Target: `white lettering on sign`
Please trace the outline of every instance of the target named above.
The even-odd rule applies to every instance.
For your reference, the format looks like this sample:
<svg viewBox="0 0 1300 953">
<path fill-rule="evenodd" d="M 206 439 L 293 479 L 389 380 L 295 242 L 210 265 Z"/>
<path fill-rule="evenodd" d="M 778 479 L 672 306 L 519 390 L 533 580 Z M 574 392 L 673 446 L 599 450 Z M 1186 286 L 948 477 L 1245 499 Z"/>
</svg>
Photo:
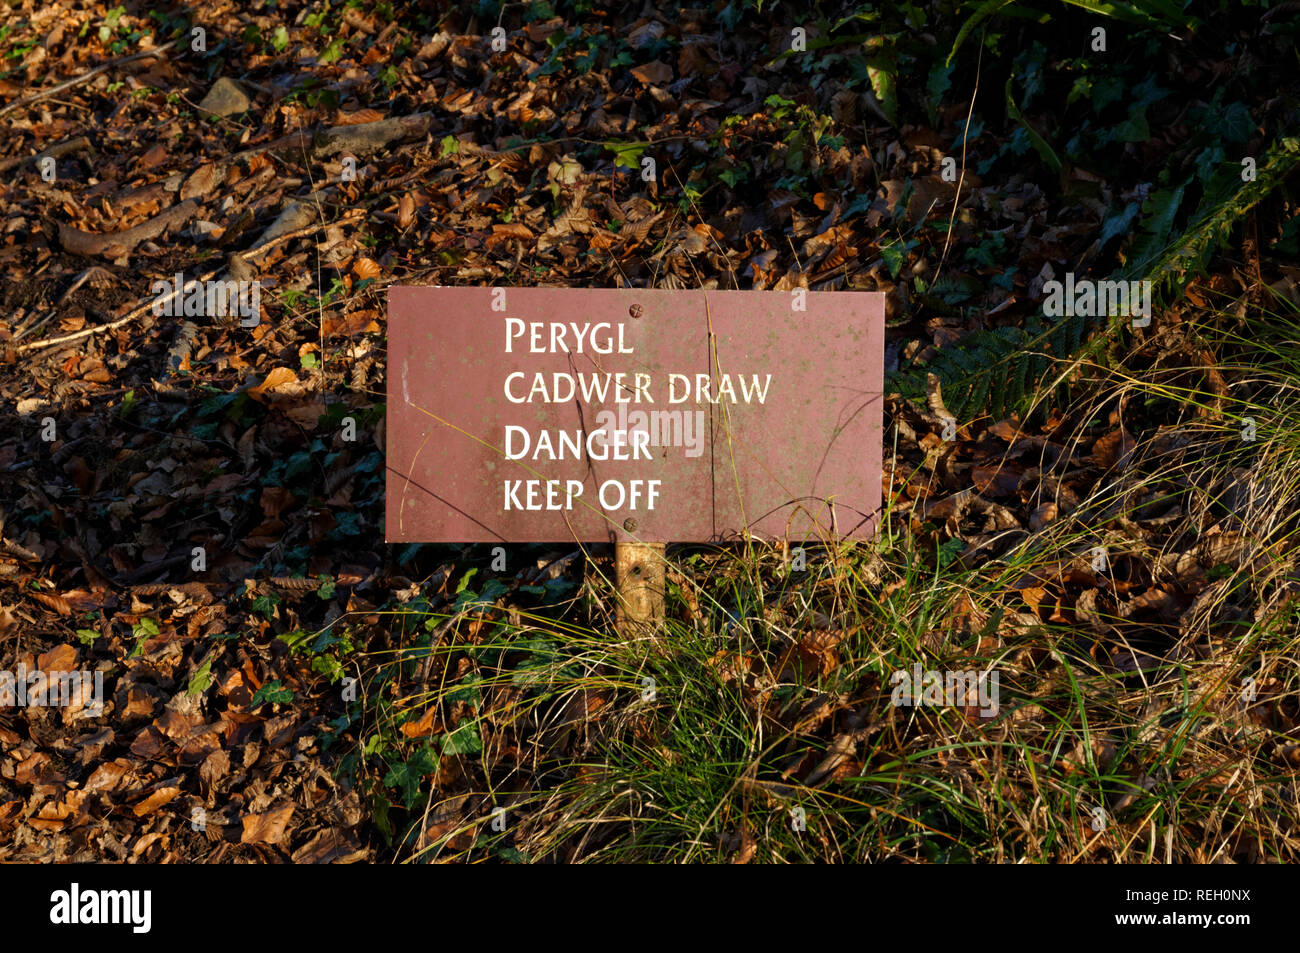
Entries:
<svg viewBox="0 0 1300 953">
<path fill-rule="evenodd" d="M 505 429 L 506 442 L 505 455 L 508 460 L 528 459 L 535 460 L 544 459 L 549 461 L 570 459 L 581 460 L 585 454 L 595 461 L 642 459 L 653 459 L 649 450 L 650 436 L 649 431 L 601 430 L 590 431 L 584 438 L 582 431 L 555 431 L 556 437 L 554 441 L 549 430 L 541 430 L 534 439 L 526 428 L 508 424 Z"/>
<path fill-rule="evenodd" d="M 530 386 L 525 372 L 517 371 L 506 376 L 504 387 L 505 397 L 513 403 L 570 403 L 579 395 L 584 403 L 605 402 L 611 397 L 616 402 L 654 403 L 649 391 L 651 380 L 650 374 L 621 372 L 615 373 L 573 374 L 554 371 L 549 378 L 543 372 L 534 372 Z"/>
<path fill-rule="evenodd" d="M 599 462 L 653 461 L 651 446 L 683 446 L 688 457 L 700 457 L 704 451 L 708 415 L 703 411 L 673 410 L 627 411 L 626 404 L 654 405 L 656 391 L 667 404 L 765 404 L 772 381 L 772 374 L 669 373 L 656 380 L 649 372 L 601 371 L 599 359 L 589 358 L 596 370 L 544 371 L 513 370 L 503 378 L 503 395 L 512 404 L 552 404 L 617 405 L 619 413 L 604 408 L 596 414 L 595 429 L 533 429 L 517 424 L 504 424 L 504 454 L 505 460 Z M 504 317 L 505 353 L 627 355 L 634 353 L 625 341 L 623 322 L 586 322 L 526 321 L 521 318 Z M 583 497 L 584 484 L 581 480 L 531 479 L 504 479 L 502 504 L 505 511 L 571 510 Z M 603 510 L 653 511 L 661 494 L 661 479 L 604 479 L 595 490 L 598 504 Z M 633 318 L 643 313 L 634 305 Z"/>
<path fill-rule="evenodd" d="M 566 487 L 561 494 L 559 480 L 549 480 L 531 479 L 529 480 L 506 480 L 504 509 L 508 511 L 512 509 L 533 511 L 571 509 L 574 500 L 583 494 L 583 486 L 580 480 L 565 480 Z M 562 505 L 559 499 L 561 495 L 565 498 Z M 523 501 L 519 498 L 522 491 Z"/>
<path fill-rule="evenodd" d="M 504 483 L 504 510 L 540 511 L 545 510 L 568 510 L 573 508 L 574 501 L 582 496 L 584 488 L 581 481 L 571 479 L 566 481 L 535 479 L 514 480 L 506 479 Z M 619 510 L 625 509 L 653 511 L 659 496 L 662 479 L 633 479 L 625 482 L 611 478 L 600 485 L 598 493 L 601 506 L 607 509 Z"/>
<path fill-rule="evenodd" d="M 589 322 L 580 326 L 576 323 L 542 322 L 526 322 L 518 318 L 506 318 L 506 353 L 513 353 L 513 343 L 527 333 L 528 339 L 528 353 L 534 354 L 563 353 L 632 354 L 632 349 L 624 345 L 624 327 L 622 323 L 617 324 L 617 350 L 614 346 L 615 329 L 609 322 L 600 322 L 593 325 Z M 574 347 L 569 346 L 570 333 L 573 340 Z"/>
<path fill-rule="evenodd" d="M 695 374 L 694 379 L 694 399 L 696 403 L 752 403 L 756 397 L 759 404 L 765 404 L 772 374 L 767 374 L 760 390 L 759 375 L 751 375 L 748 383 L 743 375 L 736 376 L 740 386 L 739 398 L 730 374 L 720 374 L 716 397 L 712 393 L 712 380 L 709 374 Z M 682 403 L 692 398 L 692 378 L 686 374 L 669 373 L 669 403 Z"/>
</svg>

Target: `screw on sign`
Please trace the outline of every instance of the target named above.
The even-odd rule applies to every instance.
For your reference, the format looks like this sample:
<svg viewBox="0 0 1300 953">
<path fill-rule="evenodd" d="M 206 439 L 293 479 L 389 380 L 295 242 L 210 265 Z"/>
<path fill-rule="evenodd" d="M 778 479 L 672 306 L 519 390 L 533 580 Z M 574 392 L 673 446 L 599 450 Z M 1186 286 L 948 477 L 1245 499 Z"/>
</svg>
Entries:
<svg viewBox="0 0 1300 953">
<path fill-rule="evenodd" d="M 750 537 L 803 544 L 869 537 L 877 526 L 881 493 L 884 296 L 878 293 L 515 288 L 444 288 L 396 286 L 389 289 L 389 337 L 386 531 L 389 542 L 615 542 L 625 621 L 662 613 L 663 545 L 669 542 L 722 542 Z"/>
</svg>

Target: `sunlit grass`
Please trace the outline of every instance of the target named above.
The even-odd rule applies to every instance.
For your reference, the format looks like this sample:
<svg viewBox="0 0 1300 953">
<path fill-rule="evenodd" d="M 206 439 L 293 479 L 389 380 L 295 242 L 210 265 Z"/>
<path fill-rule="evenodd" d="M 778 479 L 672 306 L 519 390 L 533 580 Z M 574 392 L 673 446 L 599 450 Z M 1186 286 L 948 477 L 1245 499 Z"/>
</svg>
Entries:
<svg viewBox="0 0 1300 953">
<path fill-rule="evenodd" d="M 422 604 L 401 611 L 401 647 L 367 655 L 358 776 L 372 797 L 383 801 L 397 859 L 673 862 L 1189 862 L 1294 859 L 1297 687 L 1296 532 L 1299 334 L 1292 316 L 1267 333 L 1245 339 L 1207 321 L 1196 342 L 1216 350 L 1221 381 L 1209 381 L 1204 366 L 1132 359 L 1094 379 L 1082 415 L 1158 427 L 1134 434 L 1128 460 L 1103 474 L 1077 504 L 1035 531 L 1020 527 L 988 545 L 944 556 L 900 499 L 889 499 L 877 539 L 809 551 L 806 571 L 792 571 L 789 552 L 754 542 L 731 547 L 669 547 L 667 615 L 658 638 L 622 638 L 612 627 L 613 593 L 600 556 L 592 553 L 583 587 L 563 610 L 479 606 L 453 614 Z M 998 671 L 1001 710 L 989 719 L 968 708 L 891 705 L 890 674 L 918 663 L 926 670 Z M 1182 587 L 1195 596 L 1177 619 L 1130 613 L 1132 596 Z M 413 754 L 463 730 L 478 725 L 481 748 L 438 752 L 424 765 Z M 433 708 L 437 728 L 413 738 L 401 731 Z M 409 806 L 396 791 L 407 763 L 424 772 L 408 782 Z M 1242 440 L 1245 418 L 1255 420 L 1256 440 Z M 1050 593 L 1050 604 L 1033 606 L 1039 587 Z"/>
</svg>

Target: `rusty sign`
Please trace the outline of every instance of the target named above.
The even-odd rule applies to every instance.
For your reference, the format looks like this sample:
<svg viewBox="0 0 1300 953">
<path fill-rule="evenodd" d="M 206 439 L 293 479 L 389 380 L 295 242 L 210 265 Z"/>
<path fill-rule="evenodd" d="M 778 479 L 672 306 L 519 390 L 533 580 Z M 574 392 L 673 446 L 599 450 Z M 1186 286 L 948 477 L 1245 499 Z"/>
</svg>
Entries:
<svg viewBox="0 0 1300 953">
<path fill-rule="evenodd" d="M 879 293 L 396 287 L 389 288 L 386 537 L 391 542 L 723 541 L 743 535 L 806 541 L 873 533 L 881 495 L 884 298 Z"/>
</svg>

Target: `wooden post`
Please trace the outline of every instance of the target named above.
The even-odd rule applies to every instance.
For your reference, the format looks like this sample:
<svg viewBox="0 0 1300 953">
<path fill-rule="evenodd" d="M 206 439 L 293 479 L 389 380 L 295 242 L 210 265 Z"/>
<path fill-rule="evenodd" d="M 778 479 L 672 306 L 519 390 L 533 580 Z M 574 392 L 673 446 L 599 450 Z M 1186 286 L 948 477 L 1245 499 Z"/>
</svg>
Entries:
<svg viewBox="0 0 1300 953">
<path fill-rule="evenodd" d="M 633 638 L 657 637 L 664 617 L 665 569 L 665 544 L 626 541 L 615 543 L 615 561 L 617 597 L 616 623 L 621 636 Z"/>
</svg>

